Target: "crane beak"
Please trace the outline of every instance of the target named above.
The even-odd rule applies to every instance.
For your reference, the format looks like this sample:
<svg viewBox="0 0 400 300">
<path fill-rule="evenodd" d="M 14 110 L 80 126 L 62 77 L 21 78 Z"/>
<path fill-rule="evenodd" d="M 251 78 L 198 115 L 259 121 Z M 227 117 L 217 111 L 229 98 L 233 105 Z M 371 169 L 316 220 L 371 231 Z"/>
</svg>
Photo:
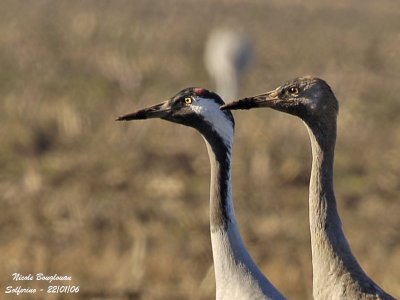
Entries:
<svg viewBox="0 0 400 300">
<path fill-rule="evenodd" d="M 171 108 L 169 104 L 169 100 L 161 103 L 151 106 L 147 108 L 141 109 L 135 112 L 127 114 L 120 116 L 115 120 L 118 121 L 123 121 L 138 120 L 152 118 L 162 118 L 167 117 L 170 112 L 171 112 Z"/>
<path fill-rule="evenodd" d="M 262 107 L 274 107 L 279 100 L 278 95 L 278 89 L 276 89 L 266 93 L 238 100 L 221 106 L 222 111 L 223 110 L 229 110 L 248 109 Z"/>
</svg>

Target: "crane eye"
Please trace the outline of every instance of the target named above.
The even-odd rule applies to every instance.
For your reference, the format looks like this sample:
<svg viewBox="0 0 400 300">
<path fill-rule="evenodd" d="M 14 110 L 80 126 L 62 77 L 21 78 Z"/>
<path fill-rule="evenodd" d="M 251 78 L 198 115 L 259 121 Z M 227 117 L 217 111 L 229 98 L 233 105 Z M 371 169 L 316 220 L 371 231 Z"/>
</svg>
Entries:
<svg viewBox="0 0 400 300">
<path fill-rule="evenodd" d="M 192 102 L 192 98 L 190 97 L 186 97 L 184 100 L 185 103 L 187 104 L 191 104 Z"/>
<path fill-rule="evenodd" d="M 293 96 L 297 96 L 299 93 L 299 89 L 296 87 L 290 87 L 288 90 L 291 95 Z"/>
</svg>

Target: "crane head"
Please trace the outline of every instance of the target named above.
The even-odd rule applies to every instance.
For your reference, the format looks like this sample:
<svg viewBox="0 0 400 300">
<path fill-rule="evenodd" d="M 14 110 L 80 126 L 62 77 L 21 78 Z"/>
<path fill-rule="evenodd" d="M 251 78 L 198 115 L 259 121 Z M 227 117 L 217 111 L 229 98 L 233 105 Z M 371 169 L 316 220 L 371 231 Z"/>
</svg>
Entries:
<svg viewBox="0 0 400 300">
<path fill-rule="evenodd" d="M 287 82 L 273 90 L 256 96 L 246 98 L 226 104 L 221 107 L 222 110 L 248 109 L 262 107 L 268 107 L 294 115 L 299 117 L 306 121 L 310 120 L 314 120 L 321 118 L 326 118 L 331 116 L 336 117 L 338 110 L 338 104 L 337 100 L 328 84 L 324 80 L 317 78 L 308 76 L 297 78 Z"/>
<path fill-rule="evenodd" d="M 215 93 L 206 89 L 197 87 L 191 87 L 182 90 L 170 99 L 155 105 L 118 117 L 116 121 L 126 121 L 153 118 L 158 118 L 192 127 L 196 129 L 204 135 L 216 133 L 225 139 L 231 140 L 233 136 L 234 126 L 234 121 L 231 111 L 220 111 L 220 106 L 224 104 L 223 100 Z"/>
</svg>

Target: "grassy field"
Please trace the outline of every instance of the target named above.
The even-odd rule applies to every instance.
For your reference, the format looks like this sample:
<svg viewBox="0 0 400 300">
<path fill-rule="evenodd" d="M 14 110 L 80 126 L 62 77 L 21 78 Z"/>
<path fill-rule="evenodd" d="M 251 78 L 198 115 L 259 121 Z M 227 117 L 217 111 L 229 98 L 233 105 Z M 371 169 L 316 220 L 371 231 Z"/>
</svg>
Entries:
<svg viewBox="0 0 400 300">
<path fill-rule="evenodd" d="M 335 170 L 335 187 L 344 228 L 354 252 L 367 273 L 392 295 L 400 296 L 400 15 L 398 1 L 307 1 L 307 6 L 300 1 L 225 0 L 115 1 L 20 1 L 2 0 L 0 4 L 0 140 L 0 265 L 1 299 L 15 299 L 4 293 L 6 286 L 46 288 L 49 283 L 37 281 L 12 281 L 12 273 L 72 275 L 72 282 L 52 282 L 81 286 L 77 295 L 36 293 L 36 297 L 20 295 L 17 299 L 215 299 L 215 291 L 209 231 L 209 164 L 204 142 L 194 130 L 158 120 L 125 124 L 114 122 L 115 116 L 167 99 L 186 86 L 215 87 L 205 70 L 203 59 L 204 44 L 211 30 L 218 27 L 234 28 L 248 34 L 254 44 L 255 56 L 242 84 L 240 96 L 252 95 L 274 88 L 283 81 L 310 73 L 328 80 L 339 100 L 340 108 Z M 236 212 L 243 237 L 255 261 L 281 291 L 291 299 L 311 299 L 311 260 L 308 221 L 308 183 L 311 160 L 309 140 L 304 125 L 294 117 L 266 109 L 236 114 L 236 139 L 233 160 L 234 193 Z"/>
</svg>

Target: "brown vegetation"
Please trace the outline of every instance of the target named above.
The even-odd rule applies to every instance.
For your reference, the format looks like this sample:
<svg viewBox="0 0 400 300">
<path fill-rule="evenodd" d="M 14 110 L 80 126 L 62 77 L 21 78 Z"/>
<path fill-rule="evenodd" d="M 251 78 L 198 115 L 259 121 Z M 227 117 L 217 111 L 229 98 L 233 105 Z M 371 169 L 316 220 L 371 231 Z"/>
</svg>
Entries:
<svg viewBox="0 0 400 300">
<path fill-rule="evenodd" d="M 344 227 L 356 256 L 372 278 L 393 295 L 400 296 L 400 95 L 400 14 L 396 0 L 329 3 L 310 1 L 231 1 L 171 1 L 17 1 L 5 0 L 0 3 L 0 97 L 1 101 L 0 154 L 0 269 L 1 295 L 9 284 L 43 288 L 48 285 L 42 282 L 13 282 L 10 277 L 13 272 L 71 275 L 72 283 L 60 282 L 81 286 L 78 295 L 37 295 L 37 299 L 213 299 L 214 287 L 208 218 L 209 165 L 205 147 L 197 131 L 158 120 L 124 124 L 113 122 L 117 115 L 166 99 L 185 86 L 213 87 L 203 67 L 204 40 L 212 29 L 221 26 L 236 28 L 250 35 L 255 44 L 256 55 L 242 85 L 241 96 L 264 92 L 293 77 L 310 74 L 322 77 L 330 83 L 340 102 L 338 138 L 335 172 L 337 197 Z M 283 293 L 294 299 L 311 299 L 311 270 L 307 203 L 310 166 L 310 148 L 307 133 L 302 123 L 293 117 L 262 109 L 244 113 L 236 112 L 236 138 L 233 167 L 236 212 L 246 244 L 259 266 Z"/>
</svg>

